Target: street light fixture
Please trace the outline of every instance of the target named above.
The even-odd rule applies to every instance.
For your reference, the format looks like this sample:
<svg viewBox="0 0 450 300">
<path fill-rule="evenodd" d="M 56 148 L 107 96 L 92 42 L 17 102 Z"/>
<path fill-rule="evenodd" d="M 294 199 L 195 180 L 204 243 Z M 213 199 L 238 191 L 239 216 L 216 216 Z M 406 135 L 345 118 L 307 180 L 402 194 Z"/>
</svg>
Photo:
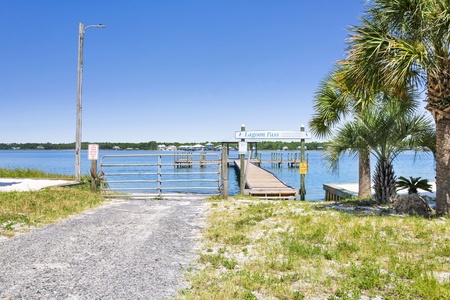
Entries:
<svg viewBox="0 0 450 300">
<path fill-rule="evenodd" d="M 106 26 L 101 24 L 95 25 L 91 25 L 84 27 L 83 21 L 79 23 L 79 24 L 78 63 L 78 80 L 77 101 L 76 124 L 76 134 L 75 151 L 76 159 L 75 176 L 77 181 L 80 181 L 81 173 L 81 139 L 82 117 L 82 78 L 83 58 L 83 54 L 84 34 L 87 29 L 92 27 L 99 28 L 105 28 Z"/>
</svg>

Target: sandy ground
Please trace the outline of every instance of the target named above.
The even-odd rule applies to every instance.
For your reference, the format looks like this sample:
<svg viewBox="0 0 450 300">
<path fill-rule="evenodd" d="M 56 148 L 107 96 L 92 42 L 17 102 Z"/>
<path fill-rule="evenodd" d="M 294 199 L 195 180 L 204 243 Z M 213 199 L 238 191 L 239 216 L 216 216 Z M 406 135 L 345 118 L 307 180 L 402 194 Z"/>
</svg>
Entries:
<svg viewBox="0 0 450 300">
<path fill-rule="evenodd" d="M 190 287 L 185 277 L 190 267 L 194 267 L 201 239 L 200 232 L 205 225 L 205 219 L 208 203 L 202 198 L 195 199 L 163 200 L 113 200 L 100 207 L 44 227 L 35 229 L 25 234 L 20 234 L 8 239 L 0 239 L 0 299 L 69 299 L 74 300 L 95 299 L 172 299 L 178 295 L 178 291 Z"/>
<path fill-rule="evenodd" d="M 39 190 L 47 187 L 56 186 L 60 186 L 73 185 L 78 183 L 76 181 L 47 179 L 29 179 L 7 178 L 0 178 L 0 192 L 17 191 L 24 191 Z"/>
</svg>

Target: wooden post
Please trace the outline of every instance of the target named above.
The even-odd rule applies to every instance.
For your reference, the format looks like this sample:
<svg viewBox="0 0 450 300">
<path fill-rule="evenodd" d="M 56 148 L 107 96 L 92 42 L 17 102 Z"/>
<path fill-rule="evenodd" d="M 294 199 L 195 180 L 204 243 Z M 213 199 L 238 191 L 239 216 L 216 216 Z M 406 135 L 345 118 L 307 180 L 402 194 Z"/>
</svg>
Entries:
<svg viewBox="0 0 450 300">
<path fill-rule="evenodd" d="M 222 188 L 221 193 L 224 198 L 227 198 L 228 196 L 228 147 L 226 143 L 226 146 L 222 145 L 222 159 L 221 163 L 222 165 L 221 169 L 222 179 Z"/>
<path fill-rule="evenodd" d="M 91 160 L 91 165 L 90 169 L 91 177 L 91 190 L 92 192 L 96 192 L 97 190 L 98 172 L 97 171 L 97 160 Z"/>
<path fill-rule="evenodd" d="M 97 185 L 99 182 L 98 172 L 97 169 L 97 163 L 99 151 L 99 145 L 97 144 L 89 144 L 88 147 L 88 158 L 91 162 L 90 172 L 91 174 L 91 191 L 96 192 L 97 190 Z"/>
<path fill-rule="evenodd" d="M 306 191 L 305 182 L 305 174 L 302 172 L 300 172 L 300 191 L 299 189 L 300 196 L 300 200 L 305 200 Z M 301 140 L 301 153 L 300 164 L 305 163 L 305 140 L 303 137 Z M 304 125 L 301 125 L 300 130 L 302 132 L 306 131 Z M 299 164 L 299 169 L 301 169 L 300 166 Z"/>
<path fill-rule="evenodd" d="M 240 162 L 240 194 L 243 195 L 244 195 L 245 187 L 245 154 L 239 154 Z M 245 126 L 243 123 L 241 126 L 241 131 L 245 131 Z M 241 142 L 245 142 L 245 139 L 241 139 Z"/>
</svg>

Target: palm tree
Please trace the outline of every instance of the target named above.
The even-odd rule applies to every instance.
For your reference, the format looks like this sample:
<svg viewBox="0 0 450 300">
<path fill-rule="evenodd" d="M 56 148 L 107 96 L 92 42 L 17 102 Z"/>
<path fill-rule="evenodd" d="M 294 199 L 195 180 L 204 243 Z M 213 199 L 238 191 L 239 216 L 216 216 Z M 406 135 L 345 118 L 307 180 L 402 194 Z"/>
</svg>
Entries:
<svg viewBox="0 0 450 300">
<path fill-rule="evenodd" d="M 450 1 L 446 0 L 374 0 L 369 2 L 360 25 L 351 29 L 347 59 L 343 62 L 346 67 L 347 73 L 346 77 L 358 89 L 375 91 L 388 90 L 401 94 L 408 85 L 417 89 L 425 89 L 427 93 L 426 108 L 433 116 L 436 127 L 436 213 L 440 215 L 450 213 L 450 159 L 450 93 Z"/>
<path fill-rule="evenodd" d="M 407 189 L 408 189 L 408 194 L 417 194 L 419 189 L 426 190 L 424 191 L 432 192 L 432 187 L 429 183 L 427 179 L 421 179 L 421 177 L 411 177 L 408 179 L 402 176 L 400 176 L 397 181 L 396 184 L 398 190 Z"/>
<path fill-rule="evenodd" d="M 314 107 L 315 113 L 309 123 L 312 132 L 318 137 L 322 138 L 331 136 L 333 132 L 333 128 L 348 116 L 353 116 L 362 110 L 361 106 L 357 106 L 353 95 L 346 85 L 344 80 L 339 75 L 342 70 L 341 66 L 335 66 L 331 73 L 326 76 L 322 81 L 315 96 L 314 103 Z M 371 196 L 370 159 L 370 153 L 367 145 L 359 149 L 357 154 L 359 158 L 359 185 L 358 194 L 359 198 L 367 198 Z"/>
<path fill-rule="evenodd" d="M 429 146 L 424 143 L 423 137 L 429 135 L 433 135 L 434 128 L 431 121 L 424 115 L 417 115 L 415 112 L 417 105 L 417 101 L 409 100 L 397 101 L 393 101 L 391 97 L 386 94 L 380 94 L 377 103 L 373 105 L 372 109 L 365 110 L 359 114 L 355 116 L 354 120 L 347 122 L 341 126 L 331 142 L 327 155 L 330 164 L 335 165 L 338 163 L 340 156 L 348 151 L 352 154 L 356 154 L 361 149 L 369 145 L 371 153 L 377 160 L 377 165 L 374 176 L 374 187 L 376 200 L 380 203 L 388 203 L 396 192 L 396 178 L 394 174 L 392 164 L 399 153 L 411 147 L 424 146 L 427 151 Z"/>
</svg>

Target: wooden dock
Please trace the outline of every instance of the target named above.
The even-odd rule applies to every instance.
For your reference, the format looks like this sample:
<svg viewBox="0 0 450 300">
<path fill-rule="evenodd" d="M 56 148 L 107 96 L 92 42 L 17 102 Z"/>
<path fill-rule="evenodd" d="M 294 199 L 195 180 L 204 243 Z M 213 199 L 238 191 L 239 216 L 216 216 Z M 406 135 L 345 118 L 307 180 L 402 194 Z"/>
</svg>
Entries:
<svg viewBox="0 0 450 300">
<path fill-rule="evenodd" d="M 358 183 L 335 183 L 333 184 L 323 184 L 323 188 L 325 191 L 325 201 L 340 201 L 345 199 L 358 198 L 358 187 L 359 189 Z M 436 187 L 435 182 L 429 182 L 431 186 L 432 192 L 423 191 L 419 189 L 419 195 L 426 195 L 431 197 L 435 197 Z M 408 190 L 402 190 L 397 192 L 399 195 L 406 194 Z M 372 187 L 372 194 L 374 194 L 373 185 Z"/>
<path fill-rule="evenodd" d="M 358 184 L 352 183 L 350 184 L 323 184 L 323 188 L 325 191 L 325 200 L 328 201 L 339 201 L 345 199 L 349 199 L 357 197 L 358 193 Z"/>
<path fill-rule="evenodd" d="M 263 198 L 274 199 L 296 199 L 297 194 L 297 190 L 285 184 L 281 181 L 273 174 L 268 171 L 261 168 L 250 162 L 247 167 L 247 161 L 245 161 L 246 175 L 245 190 L 245 194 L 252 196 Z M 240 172 L 240 161 L 235 159 L 234 164 L 237 170 Z"/>
</svg>

